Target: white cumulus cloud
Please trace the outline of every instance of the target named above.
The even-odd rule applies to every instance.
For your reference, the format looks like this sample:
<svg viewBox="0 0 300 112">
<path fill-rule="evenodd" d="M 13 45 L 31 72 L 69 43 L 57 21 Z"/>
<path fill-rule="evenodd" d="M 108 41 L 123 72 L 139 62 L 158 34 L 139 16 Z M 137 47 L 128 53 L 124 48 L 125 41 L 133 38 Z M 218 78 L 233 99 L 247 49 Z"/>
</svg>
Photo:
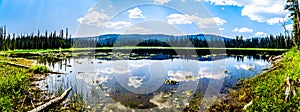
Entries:
<svg viewBox="0 0 300 112">
<path fill-rule="evenodd" d="M 122 66 L 115 66 L 113 67 L 109 67 L 101 69 L 97 69 L 96 71 L 102 74 L 110 75 L 113 74 L 119 75 L 120 74 L 127 74 L 131 72 L 130 69 L 121 67 Z"/>
<path fill-rule="evenodd" d="M 178 14 L 169 14 L 171 15 L 167 16 L 168 22 L 170 24 L 192 24 L 192 22 L 190 18 L 189 19 L 188 15 Z"/>
<path fill-rule="evenodd" d="M 89 14 L 87 14 L 83 17 L 77 19 L 77 21 L 81 23 L 82 24 L 92 25 L 99 26 L 105 25 L 105 23 L 111 18 L 103 11 L 99 12 L 92 9 L 90 9 L 88 13 Z"/>
<path fill-rule="evenodd" d="M 253 32 L 253 29 L 247 28 L 248 27 L 245 27 L 241 28 L 236 28 L 232 31 L 234 32 L 245 33 L 249 33 Z"/>
<path fill-rule="evenodd" d="M 284 18 L 280 18 L 278 17 L 272 18 L 268 20 L 267 21 L 268 24 L 272 25 L 282 22 L 286 21 L 290 18 L 287 16 Z"/>
<path fill-rule="evenodd" d="M 198 75 L 191 73 L 193 72 L 181 71 L 173 72 L 175 71 L 168 71 L 168 75 L 170 80 L 181 81 L 194 81 L 198 79 L 199 77 L 196 76 Z"/>
<path fill-rule="evenodd" d="M 128 82 L 128 86 L 131 86 L 135 88 L 139 88 L 141 85 L 143 80 L 143 76 L 142 78 L 135 76 L 133 77 L 129 77 Z"/>
<path fill-rule="evenodd" d="M 200 17 L 196 15 L 178 14 L 169 14 L 171 15 L 167 16 L 168 22 L 170 24 L 192 24 L 194 22 L 201 28 L 210 28 L 218 26 L 220 26 L 226 23 L 227 21 L 219 17 L 205 18 Z"/>
<path fill-rule="evenodd" d="M 131 23 L 126 21 L 110 21 L 111 17 L 104 11 L 100 11 L 100 12 L 93 9 L 90 9 L 88 13 L 83 17 L 78 18 L 77 20 L 80 24 L 84 24 L 89 25 L 102 27 L 118 29 L 125 28 L 127 28 L 131 26 Z"/>
<path fill-rule="evenodd" d="M 220 5 L 237 6 L 242 7 L 242 11 L 241 15 L 249 17 L 252 20 L 260 22 L 266 22 L 271 25 L 278 23 L 278 18 L 285 18 L 288 14 L 288 12 L 284 10 L 285 2 L 284 0 L 263 0 L 265 1 L 257 0 L 201 0 L 204 1 L 209 2 L 212 4 L 216 5 Z"/>
<path fill-rule="evenodd" d="M 264 32 L 257 32 L 256 31 L 255 36 L 266 36 L 268 35 Z"/>
<path fill-rule="evenodd" d="M 136 7 L 133 9 L 128 10 L 129 16 L 129 18 L 136 18 L 134 19 L 141 18 L 147 18 L 142 14 L 142 10 L 137 7 Z"/>
</svg>

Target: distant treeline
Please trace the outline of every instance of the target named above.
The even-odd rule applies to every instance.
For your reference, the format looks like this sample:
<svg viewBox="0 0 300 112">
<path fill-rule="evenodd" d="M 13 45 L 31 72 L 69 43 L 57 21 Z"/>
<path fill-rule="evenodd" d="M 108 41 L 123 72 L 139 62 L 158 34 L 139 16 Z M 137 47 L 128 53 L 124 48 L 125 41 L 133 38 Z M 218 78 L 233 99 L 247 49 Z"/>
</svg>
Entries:
<svg viewBox="0 0 300 112">
<path fill-rule="evenodd" d="M 178 47 L 210 47 L 225 48 L 223 47 L 230 48 L 272 48 L 285 49 L 289 49 L 293 47 L 293 39 L 289 36 L 279 35 L 273 36 L 275 35 L 271 35 L 264 37 L 257 37 L 246 39 L 242 36 L 237 36 L 234 38 L 227 38 L 219 36 L 209 35 L 205 35 L 199 34 L 201 35 L 176 36 L 160 35 L 147 35 L 149 36 L 141 35 L 125 35 L 123 39 L 118 39 L 119 35 L 108 35 L 96 37 L 85 38 L 75 39 L 76 47 L 106 47 L 137 46 L 152 46 L 171 47 L 169 46 Z"/>
<path fill-rule="evenodd" d="M 68 33 L 68 28 L 66 28 L 65 32 L 65 36 L 64 34 L 64 30 L 61 30 L 58 35 L 56 32 L 56 31 L 48 33 L 46 30 L 44 34 L 39 33 L 41 32 L 39 30 L 37 34 L 22 34 L 16 35 L 15 33 L 13 34 L 7 34 L 6 32 L 6 28 L 5 26 L 1 26 L 0 29 L 0 51 L 3 50 L 1 51 L 20 49 L 51 49 L 66 48 L 70 48 L 72 44 L 71 34 L 70 36 Z"/>
<path fill-rule="evenodd" d="M 271 35 L 264 37 L 258 37 L 246 39 L 242 36 L 237 36 L 234 38 L 227 38 L 219 36 L 213 35 L 208 35 L 200 34 L 196 35 L 176 36 L 155 34 L 149 35 L 140 35 L 136 34 L 128 35 L 120 35 L 116 34 L 102 35 L 97 37 L 75 38 L 71 38 L 68 32 L 68 28 L 57 33 L 56 31 L 48 33 L 46 30 L 42 35 L 39 30 L 37 34 L 18 34 L 20 35 L 6 33 L 6 27 L 2 26 L 0 29 L 0 50 L 28 49 L 56 49 L 60 48 L 81 47 L 108 47 L 139 46 L 147 46 L 178 47 L 199 47 L 236 48 L 271 48 L 288 49 L 293 47 L 293 38 L 290 36 L 285 36 L 281 34 L 275 36 Z"/>
<path fill-rule="evenodd" d="M 271 35 L 267 36 L 263 38 L 256 38 L 258 37 L 247 39 L 243 39 L 243 36 L 238 36 L 234 39 L 229 40 L 225 40 L 225 43 L 226 47 L 231 48 L 272 48 L 285 49 L 289 49 L 293 47 L 294 43 L 293 44 L 293 39 L 289 36 L 285 36 L 281 34 L 279 35 L 275 35 L 277 36 Z"/>
</svg>

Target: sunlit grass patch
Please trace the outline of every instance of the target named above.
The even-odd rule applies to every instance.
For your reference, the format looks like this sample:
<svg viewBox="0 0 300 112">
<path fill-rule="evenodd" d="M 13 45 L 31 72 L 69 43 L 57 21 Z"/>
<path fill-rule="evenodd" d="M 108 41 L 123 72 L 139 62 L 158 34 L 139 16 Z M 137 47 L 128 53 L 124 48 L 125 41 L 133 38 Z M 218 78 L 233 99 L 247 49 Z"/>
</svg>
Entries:
<svg viewBox="0 0 300 112">
<path fill-rule="evenodd" d="M 31 72 L 39 74 L 44 74 L 45 73 L 50 72 L 50 69 L 45 66 L 39 65 L 35 65 L 29 68 L 30 73 Z"/>
<path fill-rule="evenodd" d="M 20 68 L 9 66 L 4 64 L 0 62 L 0 86 L 0 111 L 10 111 L 17 110 L 21 109 L 21 104 L 25 105 L 29 102 L 24 102 L 24 97 L 28 92 L 29 88 L 29 84 L 30 74 L 27 73 L 27 70 Z"/>
</svg>

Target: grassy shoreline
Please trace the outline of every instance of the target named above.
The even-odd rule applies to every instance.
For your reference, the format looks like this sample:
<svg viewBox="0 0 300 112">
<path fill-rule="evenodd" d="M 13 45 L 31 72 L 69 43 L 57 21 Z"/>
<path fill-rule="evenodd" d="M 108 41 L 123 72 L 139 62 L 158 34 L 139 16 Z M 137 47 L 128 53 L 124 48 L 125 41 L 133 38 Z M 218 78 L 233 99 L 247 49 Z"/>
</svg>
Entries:
<svg viewBox="0 0 300 112">
<path fill-rule="evenodd" d="M 290 49 L 281 49 L 263 48 L 206 48 L 182 47 L 141 47 L 133 46 L 135 47 L 128 46 L 126 47 L 107 47 L 89 48 L 75 48 L 57 49 L 31 49 L 25 50 L 27 49 L 18 50 L 4 51 L 0 51 L 0 54 L 11 53 L 21 53 L 38 52 L 48 52 L 65 51 L 72 51 L 89 50 L 123 50 L 140 49 L 156 49 L 169 50 L 173 49 L 180 50 L 238 50 L 261 51 L 287 51 Z"/>
<path fill-rule="evenodd" d="M 240 83 L 238 83 L 236 88 L 230 90 L 229 96 L 218 101 L 211 107 L 210 111 L 240 111 L 244 110 L 249 111 L 291 111 L 300 110 L 300 86 L 295 84 L 296 91 L 296 95 L 290 97 L 286 103 L 285 98 L 285 88 L 286 86 L 285 81 L 286 77 L 290 77 L 293 81 L 300 77 L 300 51 L 295 49 L 295 48 L 284 54 L 283 61 L 277 65 L 277 69 L 266 72 L 249 79 L 242 80 Z M 245 110 L 244 106 L 248 104 L 250 104 Z"/>
<path fill-rule="evenodd" d="M 46 76 L 48 71 L 51 71 L 47 67 L 43 66 L 37 65 L 32 61 L 27 59 L 21 58 L 13 58 L 0 56 L 0 111 L 29 111 L 37 106 L 47 102 L 52 99 L 51 95 L 44 91 L 39 89 L 37 81 L 42 80 Z M 81 111 L 86 106 L 81 99 L 76 97 L 72 94 L 71 99 L 65 101 L 70 105 L 56 104 L 47 109 L 51 111 Z M 20 65 L 20 66 L 13 66 L 13 64 Z M 25 66 L 27 68 L 21 67 L 21 66 Z M 13 63 L 9 64 L 8 63 Z"/>
</svg>

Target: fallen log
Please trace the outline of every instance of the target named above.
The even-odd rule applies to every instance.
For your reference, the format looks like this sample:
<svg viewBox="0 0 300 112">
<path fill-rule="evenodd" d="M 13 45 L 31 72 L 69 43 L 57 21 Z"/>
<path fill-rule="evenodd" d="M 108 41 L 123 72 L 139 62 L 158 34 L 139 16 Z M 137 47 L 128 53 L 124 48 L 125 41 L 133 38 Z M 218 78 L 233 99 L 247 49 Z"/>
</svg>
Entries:
<svg viewBox="0 0 300 112">
<path fill-rule="evenodd" d="M 18 64 L 7 62 L 3 62 L 8 65 L 22 68 L 29 69 L 30 67 L 29 66 L 25 66 L 20 64 Z M 50 71 L 46 73 L 55 74 L 66 74 L 64 73 L 56 72 Z"/>
<path fill-rule="evenodd" d="M 30 67 L 18 64 L 16 64 L 8 62 L 3 62 L 8 65 L 22 68 L 29 69 Z"/>
<path fill-rule="evenodd" d="M 63 101 L 65 99 L 66 99 L 67 96 L 72 89 L 72 87 L 71 87 L 65 91 L 62 95 L 54 99 L 53 99 L 46 103 L 42 105 L 37 107 L 30 111 L 28 112 L 39 112 L 49 107 L 50 107 L 50 106 Z"/>
<path fill-rule="evenodd" d="M 270 62 L 275 61 L 279 59 L 282 59 L 283 57 L 283 55 L 279 55 L 274 57 L 272 56 L 267 60 Z"/>
<path fill-rule="evenodd" d="M 56 72 L 51 71 L 46 73 L 55 74 L 64 74 L 66 73 Z"/>
</svg>

